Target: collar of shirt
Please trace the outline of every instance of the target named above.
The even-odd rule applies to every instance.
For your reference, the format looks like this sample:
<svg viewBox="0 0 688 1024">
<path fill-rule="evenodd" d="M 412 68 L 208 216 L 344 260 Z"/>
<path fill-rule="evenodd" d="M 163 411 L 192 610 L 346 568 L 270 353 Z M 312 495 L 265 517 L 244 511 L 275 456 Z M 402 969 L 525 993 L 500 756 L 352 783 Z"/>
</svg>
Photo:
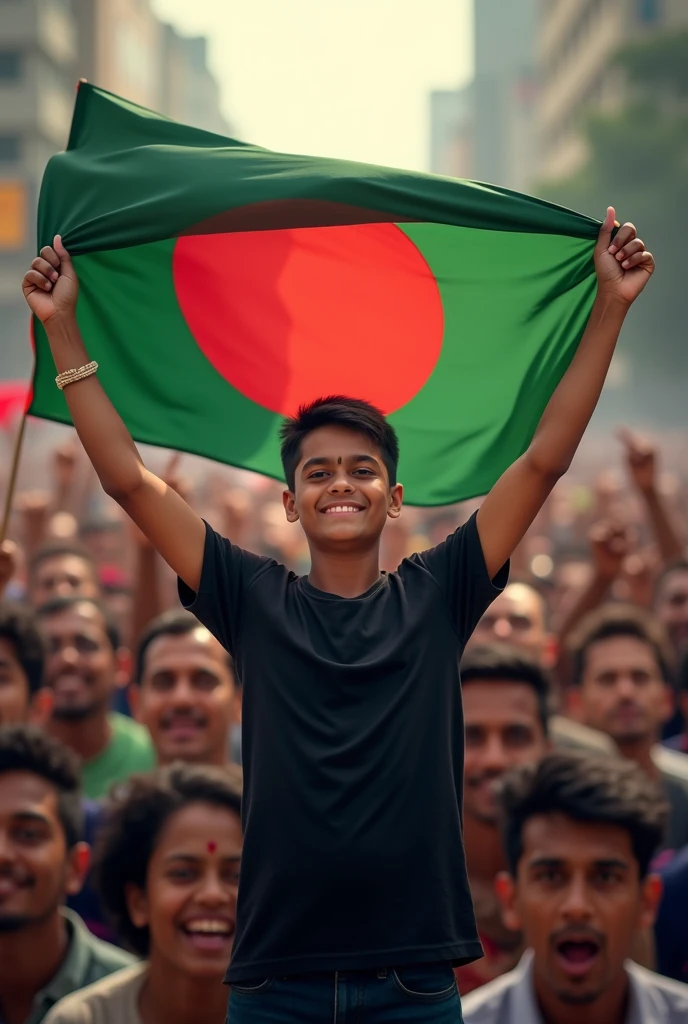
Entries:
<svg viewBox="0 0 688 1024">
<path fill-rule="evenodd" d="M 58 1000 L 84 986 L 90 961 L 90 934 L 79 917 L 67 908 L 62 908 L 61 912 L 65 918 L 68 934 L 67 952 L 59 969 L 45 987 L 36 993 L 31 1012 L 24 1024 L 38 1024 L 50 1009 Z"/>
<path fill-rule="evenodd" d="M 544 1024 L 536 999 L 533 976 L 533 950 L 527 950 L 514 970 L 514 984 L 512 989 L 508 1015 L 503 1024 Z M 650 1020 L 655 1024 L 663 1024 L 668 1020 L 661 1006 L 657 1005 L 650 988 L 644 983 L 644 971 L 628 960 L 625 965 L 630 985 L 630 995 L 625 1024 L 644 1024 Z"/>
</svg>

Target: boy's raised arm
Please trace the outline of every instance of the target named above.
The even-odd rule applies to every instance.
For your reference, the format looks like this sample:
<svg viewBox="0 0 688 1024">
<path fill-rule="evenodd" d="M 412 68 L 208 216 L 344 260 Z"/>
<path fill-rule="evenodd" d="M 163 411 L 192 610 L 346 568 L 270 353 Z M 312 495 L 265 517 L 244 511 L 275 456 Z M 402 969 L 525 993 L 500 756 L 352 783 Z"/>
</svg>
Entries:
<svg viewBox="0 0 688 1024">
<path fill-rule="evenodd" d="M 177 493 L 146 468 L 128 431 L 94 374 L 64 387 L 64 393 L 77 433 L 105 491 L 119 503 L 170 566 L 192 590 L 197 590 L 200 582 L 205 539 L 204 522 Z M 78 292 L 78 280 L 71 260 L 58 235 L 52 247 L 44 247 L 23 280 L 23 291 L 30 308 L 44 325 L 58 373 L 88 364 L 89 358 L 77 324 L 75 312 Z"/>
<path fill-rule="evenodd" d="M 511 555 L 531 524 L 558 479 L 567 471 L 599 398 L 625 316 L 631 304 L 643 289 L 654 269 L 654 259 L 637 236 L 635 227 L 630 222 L 623 225 L 611 243 L 615 212 L 610 206 L 601 229 L 595 252 L 598 292 L 587 326 L 572 362 L 546 407 L 529 448 L 500 478 L 486 497 L 478 513 L 477 524 L 488 572 L 492 578 Z"/>
</svg>

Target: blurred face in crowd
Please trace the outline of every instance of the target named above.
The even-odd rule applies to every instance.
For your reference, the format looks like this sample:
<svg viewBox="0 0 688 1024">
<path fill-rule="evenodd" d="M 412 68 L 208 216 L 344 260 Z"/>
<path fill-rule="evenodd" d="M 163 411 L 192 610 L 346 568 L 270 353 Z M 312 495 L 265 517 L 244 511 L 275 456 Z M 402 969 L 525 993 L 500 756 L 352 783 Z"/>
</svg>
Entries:
<svg viewBox="0 0 688 1024">
<path fill-rule="evenodd" d="M 47 642 L 46 681 L 54 696 L 53 718 L 60 720 L 77 722 L 107 711 L 114 691 L 119 686 L 125 686 L 128 679 L 128 651 L 113 649 L 100 608 L 85 600 L 55 613 L 41 616 L 40 624 Z"/>
<path fill-rule="evenodd" d="M 510 643 L 533 654 L 542 663 L 548 663 L 550 639 L 546 629 L 544 598 L 533 588 L 523 583 L 513 583 L 508 585 L 490 606 L 481 619 L 471 637 L 471 644 L 485 644 L 496 641 Z"/>
<path fill-rule="evenodd" d="M 465 739 L 464 805 L 466 816 L 496 827 L 498 820 L 498 803 L 495 784 L 505 772 L 519 764 L 538 761 L 547 752 L 549 745 L 538 711 L 538 697 L 533 688 L 526 683 L 495 679 L 470 681 L 463 686 Z"/>
<path fill-rule="evenodd" d="M 668 631 L 673 644 L 679 652 L 688 651 L 688 569 L 677 568 L 665 576 L 660 585 L 656 596 L 655 609 L 657 616 Z"/>
<path fill-rule="evenodd" d="M 43 724 L 49 716 L 52 705 L 52 698 L 48 690 L 42 689 L 32 696 L 27 676 L 19 661 L 13 644 L 7 638 L 0 638 L 0 726 L 5 725 L 30 722 L 37 725 Z"/>
<path fill-rule="evenodd" d="M 150 960 L 158 959 L 174 970 L 199 978 L 221 979 L 230 957 L 234 938 L 242 835 L 240 817 L 231 810 L 197 802 L 184 807 L 169 818 L 160 835 L 148 866 L 145 891 L 132 886 L 126 896 L 131 921 L 138 927 L 148 927 L 150 932 Z"/>
<path fill-rule="evenodd" d="M 334 543 L 340 550 L 344 544 L 352 550 L 377 542 L 390 512 L 395 518 L 401 505 L 402 489 L 399 484 L 390 490 L 388 474 L 379 449 L 362 434 L 337 426 L 324 426 L 313 431 L 303 440 L 300 460 L 295 473 L 295 493 L 284 492 L 284 504 L 288 519 L 293 522 L 299 520 L 310 543 L 317 549 L 325 549 Z"/>
<path fill-rule="evenodd" d="M 64 831 L 59 818 L 57 792 L 50 782 L 30 772 L 18 770 L 0 774 L 0 935 L 42 923 L 57 913 L 66 895 L 76 894 L 81 887 L 88 864 L 88 847 L 79 843 L 71 850 L 67 849 Z"/>
<path fill-rule="evenodd" d="M 672 697 L 670 689 L 664 681 L 654 650 L 648 643 L 631 636 L 616 636 L 593 642 L 586 652 L 583 675 L 580 687 L 571 689 L 569 696 L 574 714 L 587 725 L 605 732 L 620 744 L 641 741 L 654 741 L 658 736 L 662 725 L 672 714 Z"/>
<path fill-rule="evenodd" d="M 564 814 L 536 815 L 525 822 L 522 836 L 523 852 L 517 867 L 516 880 L 501 874 L 496 884 L 506 926 L 523 932 L 526 945 L 534 950 L 535 991 L 548 1019 L 556 1019 L 557 1006 L 590 1005 L 605 997 L 623 999 L 626 983 L 624 964 L 639 929 L 651 927 L 661 893 L 661 882 L 654 876 L 641 880 L 629 833 L 618 825 L 575 821 Z"/>
<path fill-rule="evenodd" d="M 224 764 L 227 760 L 228 737 L 231 726 L 240 720 L 240 697 L 226 652 L 206 628 L 199 626 L 182 635 L 164 634 L 153 639 L 145 651 L 142 680 L 132 693 L 137 719 L 149 728 L 159 763 L 166 764 L 176 759 L 211 764 Z"/>
<path fill-rule="evenodd" d="M 53 598 L 77 596 L 95 599 L 99 594 L 99 586 L 93 565 L 79 554 L 60 554 L 43 559 L 36 568 L 30 583 L 30 599 L 33 607 L 38 608 Z"/>
</svg>

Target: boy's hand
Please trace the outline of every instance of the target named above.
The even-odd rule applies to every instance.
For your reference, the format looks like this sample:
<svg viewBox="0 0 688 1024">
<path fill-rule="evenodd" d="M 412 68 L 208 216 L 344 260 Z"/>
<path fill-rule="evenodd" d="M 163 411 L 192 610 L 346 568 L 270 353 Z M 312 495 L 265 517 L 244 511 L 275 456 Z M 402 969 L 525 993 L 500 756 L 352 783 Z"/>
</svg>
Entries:
<svg viewBox="0 0 688 1024">
<path fill-rule="evenodd" d="M 617 298 L 630 305 L 642 291 L 653 272 L 655 267 L 654 256 L 645 250 L 643 241 L 638 238 L 635 226 L 631 223 L 622 224 L 612 243 L 611 236 L 615 221 L 615 209 L 609 206 L 605 220 L 600 230 L 594 257 L 597 276 L 599 293 Z"/>
<path fill-rule="evenodd" d="M 78 280 L 68 253 L 62 243 L 61 237 L 56 235 L 52 246 L 44 246 L 39 256 L 33 260 L 31 268 L 23 278 L 23 294 L 30 308 L 42 323 L 46 323 L 55 316 L 66 317 L 75 315 L 78 292 Z"/>
</svg>

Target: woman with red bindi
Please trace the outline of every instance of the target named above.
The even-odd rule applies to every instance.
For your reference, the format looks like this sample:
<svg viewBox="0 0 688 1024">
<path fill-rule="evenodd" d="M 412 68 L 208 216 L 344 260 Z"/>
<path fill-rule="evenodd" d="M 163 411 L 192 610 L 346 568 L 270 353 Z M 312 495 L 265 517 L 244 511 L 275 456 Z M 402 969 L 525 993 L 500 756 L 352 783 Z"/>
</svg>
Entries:
<svg viewBox="0 0 688 1024">
<path fill-rule="evenodd" d="M 80 1024 L 86 1018 L 105 1024 L 159 1024 L 223 1024 L 226 1014 L 226 990 L 221 981 L 232 952 L 242 840 L 241 815 L 241 771 L 234 766 L 224 769 L 176 764 L 150 775 L 132 778 L 112 799 L 96 856 L 96 881 L 105 907 L 122 942 L 142 958 L 141 962 L 110 977 L 111 985 L 93 984 L 58 1003 L 45 1022 L 52 1024 Z"/>
</svg>

